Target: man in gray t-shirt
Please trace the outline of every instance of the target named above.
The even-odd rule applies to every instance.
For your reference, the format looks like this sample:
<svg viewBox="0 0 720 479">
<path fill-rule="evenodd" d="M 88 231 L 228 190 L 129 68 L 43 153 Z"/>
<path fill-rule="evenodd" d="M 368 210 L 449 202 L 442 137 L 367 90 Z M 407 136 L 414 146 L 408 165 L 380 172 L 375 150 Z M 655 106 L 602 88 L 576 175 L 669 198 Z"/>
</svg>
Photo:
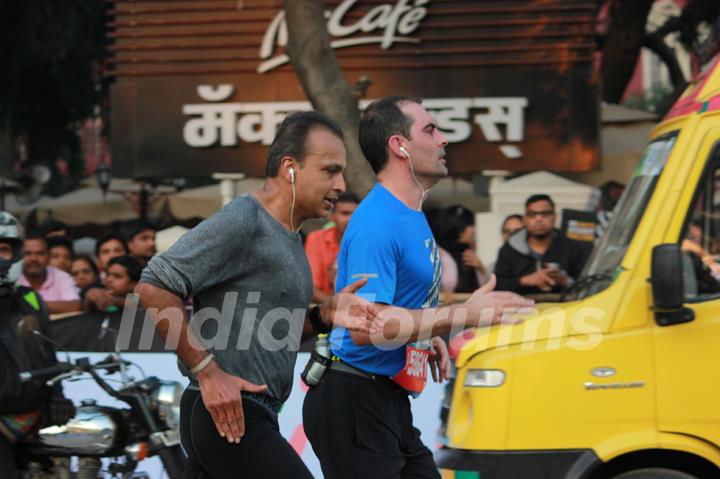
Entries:
<svg viewBox="0 0 720 479">
<path fill-rule="evenodd" d="M 365 332 L 377 331 L 381 324 L 373 322 L 375 308 L 352 293 L 366 282 L 357 282 L 319 307 L 307 310 L 313 291 L 312 275 L 297 231 L 304 220 L 328 216 L 338 195 L 346 188 L 342 174 L 347 162 L 341 131 L 332 120 L 314 111 L 291 114 L 281 125 L 269 150 L 265 185 L 258 191 L 237 198 L 181 238 L 169 251 L 151 259 L 136 290 L 146 309 L 156 308 L 156 327 L 168 342 L 177 342 L 176 350 L 183 370 L 192 378 L 181 405 L 181 437 L 189 456 L 188 469 L 199 477 L 312 477 L 277 429 L 277 414 L 290 393 L 295 361 L 301 338 L 329 330 L 333 324 Z M 182 311 L 183 300 L 193 299 L 193 317 L 189 322 Z"/>
</svg>

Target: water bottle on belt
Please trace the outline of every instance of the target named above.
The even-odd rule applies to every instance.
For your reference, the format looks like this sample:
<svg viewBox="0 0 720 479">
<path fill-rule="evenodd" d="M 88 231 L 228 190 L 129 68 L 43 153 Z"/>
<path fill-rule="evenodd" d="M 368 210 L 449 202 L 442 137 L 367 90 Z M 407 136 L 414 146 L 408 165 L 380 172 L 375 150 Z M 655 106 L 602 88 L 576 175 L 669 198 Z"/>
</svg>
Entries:
<svg viewBox="0 0 720 479">
<path fill-rule="evenodd" d="M 315 347 L 308 362 L 301 375 L 302 380 L 307 386 L 312 387 L 317 386 L 332 362 L 329 342 L 329 338 L 327 334 L 319 334 L 315 342 Z"/>
</svg>

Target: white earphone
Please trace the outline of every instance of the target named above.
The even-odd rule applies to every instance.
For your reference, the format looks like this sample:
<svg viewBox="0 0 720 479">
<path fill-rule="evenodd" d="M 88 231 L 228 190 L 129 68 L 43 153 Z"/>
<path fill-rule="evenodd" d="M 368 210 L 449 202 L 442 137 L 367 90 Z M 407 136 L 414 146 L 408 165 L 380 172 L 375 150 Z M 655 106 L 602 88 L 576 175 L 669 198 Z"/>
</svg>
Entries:
<svg viewBox="0 0 720 479">
<path fill-rule="evenodd" d="M 291 167 L 288 171 L 289 171 L 290 178 L 291 184 L 294 184 L 295 182 L 295 169 Z"/>
<path fill-rule="evenodd" d="M 409 160 L 410 156 L 406 149 L 405 150 L 404 146 L 400 146 L 399 149 L 399 151 L 405 155 Z"/>
</svg>

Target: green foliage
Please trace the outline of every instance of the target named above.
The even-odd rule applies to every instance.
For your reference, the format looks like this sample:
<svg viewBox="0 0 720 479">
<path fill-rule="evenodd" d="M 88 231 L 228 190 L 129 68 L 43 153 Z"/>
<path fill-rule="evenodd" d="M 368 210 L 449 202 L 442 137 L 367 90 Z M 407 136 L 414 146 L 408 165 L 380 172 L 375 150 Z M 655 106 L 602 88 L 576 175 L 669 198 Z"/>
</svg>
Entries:
<svg viewBox="0 0 720 479">
<path fill-rule="evenodd" d="M 92 115 L 94 105 L 103 101 L 106 89 L 96 90 L 96 82 L 100 80 L 100 66 L 105 54 L 105 2 L 101 0 L 24 0 L 5 2 L 0 13 L 0 117 L 0 129 L 9 131 L 13 137 L 27 138 L 29 162 L 46 164 L 56 171 L 55 161 L 60 157 L 68 161 L 70 173 L 82 171 L 82 161 L 77 130 L 82 121 Z M 55 188 L 61 186 L 55 173 Z"/>
</svg>

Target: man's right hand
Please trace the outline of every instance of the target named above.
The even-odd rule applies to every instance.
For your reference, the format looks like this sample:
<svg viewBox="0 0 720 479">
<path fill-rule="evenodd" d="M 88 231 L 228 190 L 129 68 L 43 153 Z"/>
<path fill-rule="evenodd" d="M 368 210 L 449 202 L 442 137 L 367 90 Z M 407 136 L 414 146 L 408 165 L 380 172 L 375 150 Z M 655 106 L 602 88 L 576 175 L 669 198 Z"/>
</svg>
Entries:
<svg viewBox="0 0 720 479">
<path fill-rule="evenodd" d="M 525 286 L 536 287 L 546 292 L 550 292 L 557 283 L 557 269 L 547 268 L 536 270 L 535 272 L 520 278 L 520 285 Z"/>
<path fill-rule="evenodd" d="M 535 304 L 534 300 L 525 298 L 517 294 L 506 291 L 494 291 L 496 283 L 496 276 L 492 275 L 489 281 L 480 288 L 475 291 L 465 303 L 468 309 L 467 319 L 470 324 L 477 327 L 486 326 L 503 323 L 516 323 L 520 320 L 508 321 L 507 314 L 522 314 L 531 312 L 532 308 Z"/>
<path fill-rule="evenodd" d="M 203 401 L 212 418 L 220 436 L 224 437 L 231 443 L 239 443 L 245 432 L 244 415 L 242 404 L 241 391 L 248 391 L 254 393 L 264 393 L 267 389 L 267 385 L 256 385 L 239 377 L 227 373 L 220 368 L 213 359 L 209 365 L 200 371 L 197 375 Z"/>
</svg>

